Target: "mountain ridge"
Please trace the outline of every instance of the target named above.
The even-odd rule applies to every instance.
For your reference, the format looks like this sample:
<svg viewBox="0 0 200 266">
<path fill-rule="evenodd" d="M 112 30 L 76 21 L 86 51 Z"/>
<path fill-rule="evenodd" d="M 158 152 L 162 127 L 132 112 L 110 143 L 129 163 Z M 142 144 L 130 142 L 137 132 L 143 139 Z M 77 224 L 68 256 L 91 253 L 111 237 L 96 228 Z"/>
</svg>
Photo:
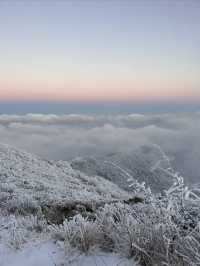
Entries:
<svg viewBox="0 0 200 266">
<path fill-rule="evenodd" d="M 120 188 L 115 184 L 101 177 L 97 176 L 90 177 L 85 174 L 73 169 L 68 162 L 64 161 L 55 162 L 46 160 L 34 155 L 4 144 L 0 144 L 0 209 L 12 212 L 34 212 L 39 210 L 43 206 L 64 206 L 72 204 L 85 203 L 98 204 L 102 202 L 110 202 L 116 200 L 128 199 L 131 195 Z"/>
</svg>

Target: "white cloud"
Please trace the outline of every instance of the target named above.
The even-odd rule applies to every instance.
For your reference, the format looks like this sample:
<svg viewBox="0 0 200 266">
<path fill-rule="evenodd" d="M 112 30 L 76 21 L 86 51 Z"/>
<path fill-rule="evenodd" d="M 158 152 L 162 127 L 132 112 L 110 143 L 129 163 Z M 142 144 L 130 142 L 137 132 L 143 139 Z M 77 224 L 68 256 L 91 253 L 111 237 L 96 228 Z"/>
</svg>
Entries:
<svg viewBox="0 0 200 266">
<path fill-rule="evenodd" d="M 192 114 L 172 114 L 140 115 L 136 114 L 126 115 L 100 115 L 96 116 L 88 115 L 58 115 L 28 114 L 23 116 L 13 115 L 0 115 L 0 141 L 6 143 L 16 146 L 50 159 L 70 159 L 77 156 L 96 155 L 103 155 L 114 152 L 126 152 L 134 149 L 141 145 L 148 143 L 159 143 L 170 155 L 175 157 L 175 165 L 186 175 L 197 180 L 200 176 L 199 166 L 200 158 L 200 113 L 194 113 Z"/>
<path fill-rule="evenodd" d="M 46 115 L 42 114 L 33 114 L 29 113 L 31 114 L 21 115 L 23 116 L 17 115 L 5 115 L 7 114 L 0 115 L 0 124 L 20 123 L 30 123 L 49 124 L 56 124 L 75 123 L 84 123 L 93 122 L 93 118 L 94 119 L 92 116 L 80 115 L 75 114 L 65 115 L 58 115 L 50 114 Z"/>
</svg>

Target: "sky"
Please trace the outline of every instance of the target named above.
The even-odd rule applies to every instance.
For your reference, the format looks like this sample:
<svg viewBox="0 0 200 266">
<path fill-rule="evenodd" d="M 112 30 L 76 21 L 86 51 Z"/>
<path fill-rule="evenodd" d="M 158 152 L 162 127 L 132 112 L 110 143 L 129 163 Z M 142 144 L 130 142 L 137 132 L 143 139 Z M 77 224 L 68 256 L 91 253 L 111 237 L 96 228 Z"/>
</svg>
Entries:
<svg viewBox="0 0 200 266">
<path fill-rule="evenodd" d="M 1 114 L 6 103 L 27 103 L 52 102 L 57 103 L 61 102 L 99 105 L 101 103 L 114 105 L 147 104 L 187 104 L 200 103 L 200 55 L 199 51 L 200 37 L 200 2 L 196 0 L 169 1 L 155 0 L 116 1 L 112 0 L 102 1 L 62 1 L 44 0 L 40 1 L 0 0 L 0 92 Z"/>
</svg>

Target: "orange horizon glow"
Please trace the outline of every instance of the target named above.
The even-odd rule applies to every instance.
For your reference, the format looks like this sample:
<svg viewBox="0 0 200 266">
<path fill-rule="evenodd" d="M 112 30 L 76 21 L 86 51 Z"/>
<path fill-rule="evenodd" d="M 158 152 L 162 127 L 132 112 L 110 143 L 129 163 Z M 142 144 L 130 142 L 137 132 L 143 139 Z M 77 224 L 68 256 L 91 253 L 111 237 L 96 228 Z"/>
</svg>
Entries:
<svg viewBox="0 0 200 266">
<path fill-rule="evenodd" d="M 131 69 L 123 70 L 113 68 L 105 70 L 100 68 L 95 70 L 91 69 L 82 70 L 78 68 L 65 71 L 52 70 L 38 69 L 31 67 L 29 68 L 7 69 L 2 69 L 3 74 L 0 78 L 0 101 L 57 101 L 80 102 L 133 102 L 137 103 L 152 102 L 191 102 L 200 100 L 200 81 L 197 71 L 192 71 L 186 74 L 183 70 L 168 74 L 168 72 L 161 70 L 148 69 L 144 70 Z"/>
<path fill-rule="evenodd" d="M 169 78 L 166 73 L 147 72 L 127 72 L 129 73 L 119 72 L 115 74 L 112 72 L 101 74 L 95 72 L 91 73 L 69 72 L 67 77 L 65 73 L 44 73 L 43 71 L 27 73 L 20 70 L 17 74 L 11 73 L 13 78 L 10 81 L 8 73 L 0 77 L 0 101 L 58 101 L 81 102 L 155 102 L 166 102 L 170 101 L 175 102 L 191 102 L 200 100 L 200 91 L 197 73 L 190 73 L 183 81 L 182 77 L 184 73 L 179 73 L 179 75 L 174 75 Z"/>
<path fill-rule="evenodd" d="M 149 90 L 148 92 L 144 90 L 136 90 L 132 89 L 132 91 L 126 89 L 118 90 L 110 89 L 99 91 L 94 92 L 96 93 L 91 93 L 91 90 L 86 89 L 78 92 L 74 90 L 66 89 L 56 90 L 48 90 L 48 89 L 37 91 L 30 90 L 4 89 L 0 88 L 0 101 L 54 101 L 79 102 L 95 102 L 93 103 L 102 102 L 133 102 L 137 103 L 144 102 L 169 102 L 167 101 L 176 102 L 191 102 L 200 101 L 200 90 L 195 93 L 192 91 L 180 89 L 175 89 L 169 92 L 165 90 L 161 90 L 161 93 L 158 93 L 157 90 Z"/>
</svg>

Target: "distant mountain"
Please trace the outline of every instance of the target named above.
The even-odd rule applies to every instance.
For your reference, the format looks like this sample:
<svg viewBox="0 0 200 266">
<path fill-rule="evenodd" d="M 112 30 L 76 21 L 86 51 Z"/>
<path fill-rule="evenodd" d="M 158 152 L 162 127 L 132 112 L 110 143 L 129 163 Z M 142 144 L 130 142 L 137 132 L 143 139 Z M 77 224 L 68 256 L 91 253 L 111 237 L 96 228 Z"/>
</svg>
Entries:
<svg viewBox="0 0 200 266">
<path fill-rule="evenodd" d="M 160 192 L 168 187 L 172 184 L 173 180 L 167 174 L 162 171 L 157 169 L 152 172 L 151 169 L 158 161 L 162 159 L 162 155 L 159 150 L 152 146 L 145 145 L 131 152 L 123 153 L 116 153 L 110 154 L 104 157 L 80 157 L 75 159 L 71 161 L 71 165 L 73 169 L 78 170 L 90 176 L 98 175 L 107 179 L 118 185 L 120 187 L 126 190 L 131 190 L 127 181 L 131 176 L 136 180 L 140 182 L 145 182 L 147 187 L 148 186 L 151 188 L 153 192 Z"/>
</svg>

